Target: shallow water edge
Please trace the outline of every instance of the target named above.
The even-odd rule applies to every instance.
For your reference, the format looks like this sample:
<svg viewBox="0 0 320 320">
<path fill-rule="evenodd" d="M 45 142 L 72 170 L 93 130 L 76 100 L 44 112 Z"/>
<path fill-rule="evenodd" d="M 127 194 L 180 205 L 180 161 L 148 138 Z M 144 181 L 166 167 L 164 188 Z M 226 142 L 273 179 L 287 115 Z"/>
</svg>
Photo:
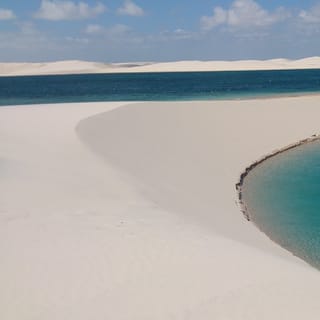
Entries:
<svg viewBox="0 0 320 320">
<path fill-rule="evenodd" d="M 318 133 L 307 138 L 291 144 L 279 149 L 277 149 L 255 161 L 245 168 L 245 170 L 241 173 L 238 181 L 235 185 L 237 193 L 237 202 L 240 208 L 240 210 L 244 216 L 248 221 L 251 221 L 250 213 L 248 209 L 244 200 L 243 193 L 243 188 L 245 180 L 249 173 L 256 168 L 261 164 L 266 161 L 280 154 L 292 149 L 308 143 L 314 142 L 320 140 L 320 134 Z"/>
</svg>

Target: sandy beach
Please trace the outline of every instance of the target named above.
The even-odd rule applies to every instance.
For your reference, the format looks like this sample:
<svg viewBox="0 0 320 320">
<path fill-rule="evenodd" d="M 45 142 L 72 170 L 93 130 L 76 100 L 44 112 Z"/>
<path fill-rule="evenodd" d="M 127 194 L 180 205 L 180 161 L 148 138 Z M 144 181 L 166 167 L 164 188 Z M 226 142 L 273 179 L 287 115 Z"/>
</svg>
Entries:
<svg viewBox="0 0 320 320">
<path fill-rule="evenodd" d="M 12 319 L 221 319 L 318 319 L 320 278 L 319 272 L 272 242 L 240 213 L 235 186 L 241 173 L 249 164 L 274 150 L 308 137 L 319 132 L 320 96 L 306 96 L 242 101 L 67 104 L 7 107 L 0 107 L 1 178 L 0 183 L 0 319 Z"/>
</svg>

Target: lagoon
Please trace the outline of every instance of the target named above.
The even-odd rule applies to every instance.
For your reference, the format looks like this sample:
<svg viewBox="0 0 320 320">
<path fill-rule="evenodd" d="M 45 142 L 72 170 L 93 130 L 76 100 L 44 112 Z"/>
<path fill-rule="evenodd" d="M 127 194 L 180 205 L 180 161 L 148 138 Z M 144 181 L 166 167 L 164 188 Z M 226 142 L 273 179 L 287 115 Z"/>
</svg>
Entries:
<svg viewBox="0 0 320 320">
<path fill-rule="evenodd" d="M 285 248 L 315 267 L 320 268 L 320 141 L 314 141 L 286 151 L 266 160 L 250 172 L 245 181 L 243 191 L 243 195 L 251 220 L 268 236 L 273 240 Z"/>
</svg>

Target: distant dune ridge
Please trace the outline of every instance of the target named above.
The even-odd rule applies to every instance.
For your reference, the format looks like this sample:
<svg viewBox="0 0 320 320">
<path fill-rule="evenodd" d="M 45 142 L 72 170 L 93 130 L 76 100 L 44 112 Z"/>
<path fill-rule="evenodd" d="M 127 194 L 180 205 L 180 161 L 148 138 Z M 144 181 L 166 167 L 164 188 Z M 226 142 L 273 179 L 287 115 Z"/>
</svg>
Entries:
<svg viewBox="0 0 320 320">
<path fill-rule="evenodd" d="M 64 74 L 106 73 L 146 72 L 161 72 L 206 71 L 223 71 L 260 70 L 272 70 L 307 69 L 320 68 L 320 57 L 312 57 L 296 60 L 282 59 L 260 60 L 219 61 L 187 61 L 165 62 L 144 62 L 110 63 L 104 63 L 74 60 L 59 61 L 55 62 L 35 63 L 0 63 L 0 75 L 4 76 L 27 75 Z"/>
</svg>

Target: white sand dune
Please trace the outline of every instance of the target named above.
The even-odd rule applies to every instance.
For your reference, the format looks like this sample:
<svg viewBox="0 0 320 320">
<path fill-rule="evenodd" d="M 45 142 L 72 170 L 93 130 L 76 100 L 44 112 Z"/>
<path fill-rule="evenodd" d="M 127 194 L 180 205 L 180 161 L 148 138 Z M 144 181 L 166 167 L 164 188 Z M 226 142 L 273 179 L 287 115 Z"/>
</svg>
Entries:
<svg viewBox="0 0 320 320">
<path fill-rule="evenodd" d="M 41 63 L 0 63 L 0 76 L 32 75 L 61 74 L 107 73 L 122 73 L 157 72 L 173 72 L 196 71 L 223 71 L 232 70 L 236 71 L 245 70 L 272 70 L 305 69 L 320 69 L 320 57 L 311 57 L 297 60 L 282 59 L 260 60 L 221 61 L 187 61 L 165 62 L 160 63 L 154 62 L 113 63 L 113 64 L 73 60 Z"/>
<path fill-rule="evenodd" d="M 235 184 L 240 173 L 249 163 L 272 150 L 319 132 L 320 96 L 241 101 L 143 103 L 124 105 L 117 103 L 67 104 L 0 108 L 0 195 L 0 319 L 67 319 L 71 320 L 94 319 L 196 319 L 318 319 L 320 311 L 318 295 L 320 284 L 320 273 L 272 242 L 254 226 L 243 218 L 236 203 Z"/>
<path fill-rule="evenodd" d="M 107 65 L 102 63 L 89 62 L 85 61 L 71 60 L 66 61 L 62 61 L 43 63 L 0 63 L 0 75 L 31 75 L 54 74 L 67 74 L 90 73 L 94 73 L 107 67 Z"/>
</svg>

